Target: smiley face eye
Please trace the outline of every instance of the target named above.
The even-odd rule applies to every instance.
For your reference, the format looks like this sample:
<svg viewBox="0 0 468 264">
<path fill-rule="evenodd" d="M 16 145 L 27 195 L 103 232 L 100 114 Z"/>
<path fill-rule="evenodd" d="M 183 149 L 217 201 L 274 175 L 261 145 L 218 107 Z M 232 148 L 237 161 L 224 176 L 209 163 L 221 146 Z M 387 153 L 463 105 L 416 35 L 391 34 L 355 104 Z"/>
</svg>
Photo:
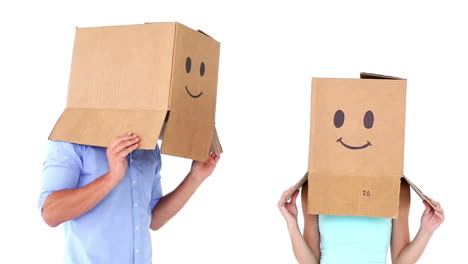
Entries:
<svg viewBox="0 0 468 264">
<path fill-rule="evenodd" d="M 188 73 L 190 73 L 191 69 L 191 59 L 192 58 L 188 57 L 187 56 L 185 66 L 187 74 Z"/>
<path fill-rule="evenodd" d="M 201 62 L 200 67 L 200 76 L 204 76 L 205 72 L 205 66 L 204 62 Z"/>
<path fill-rule="evenodd" d="M 373 126 L 374 120 L 374 116 L 372 111 L 367 111 L 364 116 L 363 123 L 364 123 L 364 127 L 368 129 L 372 128 Z"/>
<path fill-rule="evenodd" d="M 335 112 L 334 119 L 334 124 L 336 128 L 340 128 L 343 125 L 345 117 L 344 112 L 342 110 L 338 110 Z"/>
</svg>

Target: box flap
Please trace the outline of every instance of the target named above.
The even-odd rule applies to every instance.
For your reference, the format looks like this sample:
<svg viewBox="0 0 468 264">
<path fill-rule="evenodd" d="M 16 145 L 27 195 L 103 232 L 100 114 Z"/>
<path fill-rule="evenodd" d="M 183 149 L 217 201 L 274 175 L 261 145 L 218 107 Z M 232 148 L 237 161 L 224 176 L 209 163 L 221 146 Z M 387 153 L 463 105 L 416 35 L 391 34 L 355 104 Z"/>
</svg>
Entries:
<svg viewBox="0 0 468 264">
<path fill-rule="evenodd" d="M 295 184 L 293 189 L 291 193 L 290 193 L 285 201 L 285 203 L 290 200 L 295 191 L 299 190 L 308 179 L 308 173 L 306 172 L 302 178 Z"/>
<path fill-rule="evenodd" d="M 188 117 L 185 115 L 176 113 L 178 112 L 171 112 L 169 115 L 168 121 L 166 125 L 164 138 L 162 144 L 162 153 L 165 154 L 187 158 L 202 161 L 206 161 L 208 157 L 215 128 L 214 122 L 201 118 Z"/>
<path fill-rule="evenodd" d="M 400 187 L 400 179 L 396 177 L 364 176 L 353 175 L 352 176 L 325 175 L 316 173 L 314 174 L 309 174 L 309 183 L 308 214 L 315 214 L 338 215 L 348 215 L 397 218 L 398 216 L 398 211 Z"/>
<path fill-rule="evenodd" d="M 129 132 L 133 132 L 141 137 L 139 149 L 155 149 L 157 142 L 167 111 L 149 110 L 117 110 L 95 109 L 89 109 L 67 108 L 60 117 L 48 139 L 96 146 L 107 147 L 114 137 Z"/>
<path fill-rule="evenodd" d="M 215 126 L 210 148 L 210 153 L 214 153 L 219 154 L 223 153 L 223 151 L 218 135 L 216 128 Z"/>
<path fill-rule="evenodd" d="M 223 153 L 222 145 L 221 145 L 216 128 L 215 126 L 215 128 L 210 147 L 209 153 L 215 153 L 219 154 Z M 159 137 L 160 140 L 163 140 L 167 124 L 167 116 L 163 126 L 160 134 Z"/>
<path fill-rule="evenodd" d="M 416 193 L 420 198 L 428 203 L 433 209 L 437 211 L 442 212 L 440 208 L 434 205 L 413 182 L 411 182 L 404 174 L 402 177 Z"/>
<path fill-rule="evenodd" d="M 372 73 L 361 72 L 360 74 L 360 78 L 363 79 L 384 79 L 399 80 L 403 80 L 402 78 L 390 76 L 378 74 Z"/>
</svg>

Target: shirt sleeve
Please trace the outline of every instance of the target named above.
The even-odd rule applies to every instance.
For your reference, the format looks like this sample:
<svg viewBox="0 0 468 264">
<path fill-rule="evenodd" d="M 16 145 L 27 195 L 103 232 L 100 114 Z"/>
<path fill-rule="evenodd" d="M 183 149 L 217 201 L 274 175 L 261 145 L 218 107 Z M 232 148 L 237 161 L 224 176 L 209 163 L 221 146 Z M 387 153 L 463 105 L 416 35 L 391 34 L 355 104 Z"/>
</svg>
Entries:
<svg viewBox="0 0 468 264">
<path fill-rule="evenodd" d="M 152 189 L 152 195 L 150 204 L 151 208 L 153 211 L 155 207 L 161 198 L 162 196 L 161 178 L 160 173 L 161 168 L 162 164 L 161 160 L 161 156 L 160 152 L 159 147 L 156 147 L 155 153 L 156 157 L 156 161 L 157 163 L 156 165 L 154 179 Z"/>
<path fill-rule="evenodd" d="M 45 200 L 52 193 L 59 190 L 70 189 L 77 187 L 78 182 L 82 168 L 82 163 L 80 145 L 66 142 L 54 141 L 49 141 L 47 146 L 46 157 L 43 167 L 38 205 L 38 209 L 42 212 L 42 208 Z"/>
</svg>

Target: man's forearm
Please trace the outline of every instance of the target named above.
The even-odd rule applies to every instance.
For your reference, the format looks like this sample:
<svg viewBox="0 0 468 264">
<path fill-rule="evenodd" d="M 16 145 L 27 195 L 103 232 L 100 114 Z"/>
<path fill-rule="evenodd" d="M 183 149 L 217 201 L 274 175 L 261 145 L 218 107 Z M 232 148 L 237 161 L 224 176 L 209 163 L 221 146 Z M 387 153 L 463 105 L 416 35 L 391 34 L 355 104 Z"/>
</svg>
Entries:
<svg viewBox="0 0 468 264">
<path fill-rule="evenodd" d="M 178 213 L 187 202 L 197 189 L 203 181 L 198 180 L 193 177 L 189 173 L 177 188 L 168 194 L 162 197 L 152 212 L 152 216 L 150 228 L 153 230 L 157 230 L 170 220 L 174 216 Z"/>
<path fill-rule="evenodd" d="M 428 243 L 432 235 L 433 234 L 426 231 L 420 229 L 419 231 L 411 243 L 410 243 L 404 248 L 403 249 L 397 258 L 394 262 L 395 263 L 416 263 L 422 254 Z"/>
<path fill-rule="evenodd" d="M 87 185 L 79 188 L 56 191 L 50 194 L 46 199 L 43 205 L 42 212 L 42 216 L 45 222 L 50 226 L 54 227 L 66 221 L 79 217 L 93 208 L 110 192 L 117 183 L 105 174 Z"/>
</svg>

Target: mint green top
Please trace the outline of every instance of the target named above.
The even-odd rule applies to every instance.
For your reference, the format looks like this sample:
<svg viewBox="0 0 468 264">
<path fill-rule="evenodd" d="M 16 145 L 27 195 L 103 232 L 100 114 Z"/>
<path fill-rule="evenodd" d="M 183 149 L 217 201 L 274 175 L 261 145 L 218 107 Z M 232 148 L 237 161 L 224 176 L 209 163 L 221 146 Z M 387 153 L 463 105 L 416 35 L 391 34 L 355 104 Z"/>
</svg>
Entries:
<svg viewBox="0 0 468 264">
<path fill-rule="evenodd" d="M 392 229 L 392 219 L 386 218 L 351 216 L 319 215 L 318 220 L 320 235 L 320 244 L 321 256 L 320 263 L 325 264 L 331 263 L 334 264 L 345 263 L 349 264 L 356 263 L 362 264 L 367 263 L 385 263 L 390 241 Z"/>
</svg>

